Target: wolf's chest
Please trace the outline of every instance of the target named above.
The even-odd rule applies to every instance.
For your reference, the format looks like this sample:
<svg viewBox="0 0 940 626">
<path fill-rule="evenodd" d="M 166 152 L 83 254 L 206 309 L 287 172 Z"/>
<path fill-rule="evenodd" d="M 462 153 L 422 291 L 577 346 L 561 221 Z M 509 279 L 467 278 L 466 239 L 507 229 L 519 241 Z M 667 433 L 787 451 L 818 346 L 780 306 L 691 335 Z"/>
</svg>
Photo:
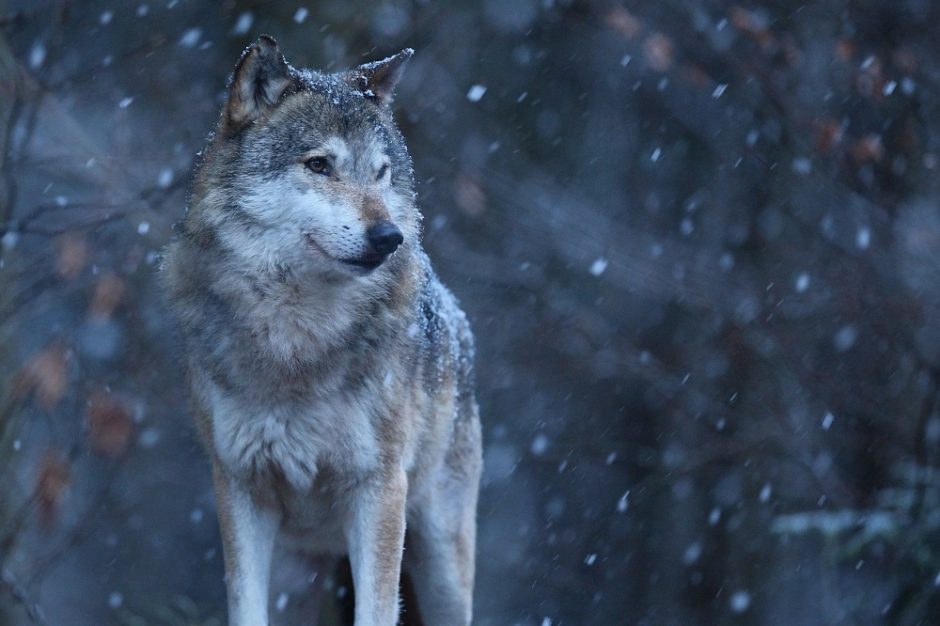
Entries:
<svg viewBox="0 0 940 626">
<path fill-rule="evenodd" d="M 321 465 L 341 465 L 351 473 L 368 472 L 378 458 L 379 452 L 369 411 L 359 403 L 347 401 L 340 397 L 326 401 L 299 403 L 247 403 L 242 399 L 215 394 L 212 405 L 212 443 L 219 459 L 231 473 L 249 480 L 281 477 L 295 491 L 308 492 L 313 485 Z"/>
</svg>

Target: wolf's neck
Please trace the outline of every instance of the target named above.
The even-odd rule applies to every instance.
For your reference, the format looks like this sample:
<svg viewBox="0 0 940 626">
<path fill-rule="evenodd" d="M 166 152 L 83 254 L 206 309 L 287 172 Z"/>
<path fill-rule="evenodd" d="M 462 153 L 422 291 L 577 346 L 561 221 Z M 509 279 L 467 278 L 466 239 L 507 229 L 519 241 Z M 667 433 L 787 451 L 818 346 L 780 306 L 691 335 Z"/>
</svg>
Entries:
<svg viewBox="0 0 940 626">
<path fill-rule="evenodd" d="M 212 284 L 212 290 L 229 304 L 236 325 L 246 332 L 259 358 L 276 366 L 295 367 L 299 364 L 310 364 L 360 342 L 365 334 L 376 336 L 400 332 L 402 323 L 407 326 L 408 311 L 396 309 L 400 302 L 411 302 L 402 292 L 412 287 L 415 262 L 410 259 L 395 270 L 386 267 L 385 279 L 362 281 L 346 279 L 333 282 L 313 279 L 306 282 L 289 273 L 270 272 L 234 275 L 226 271 L 219 272 Z"/>
<path fill-rule="evenodd" d="M 345 289 L 331 285 L 319 285 L 314 289 L 299 289 L 289 283 L 254 280 L 250 288 L 230 295 L 238 322 L 249 331 L 259 355 L 278 363 L 316 360 L 319 355 L 329 351 L 344 339 L 366 312 L 369 299 L 363 290 Z"/>
</svg>

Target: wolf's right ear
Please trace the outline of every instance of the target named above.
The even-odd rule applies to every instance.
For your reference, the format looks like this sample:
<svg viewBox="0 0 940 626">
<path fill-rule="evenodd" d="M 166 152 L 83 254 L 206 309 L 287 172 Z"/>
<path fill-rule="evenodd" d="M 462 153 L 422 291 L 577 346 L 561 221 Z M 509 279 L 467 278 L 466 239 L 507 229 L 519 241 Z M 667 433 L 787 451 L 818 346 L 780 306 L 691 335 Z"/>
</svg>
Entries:
<svg viewBox="0 0 940 626">
<path fill-rule="evenodd" d="M 414 53 L 413 49 L 407 48 L 396 54 L 379 61 L 363 64 L 352 70 L 342 74 L 343 79 L 353 87 L 368 96 L 376 99 L 386 105 L 392 102 L 394 90 L 402 75 L 405 67 Z"/>
<path fill-rule="evenodd" d="M 226 114 L 229 121 L 237 127 L 254 121 L 276 104 L 292 83 L 290 68 L 278 48 L 277 42 L 269 35 L 261 35 L 257 41 L 245 49 L 235 69 L 229 89 L 229 98 L 226 107 Z"/>
</svg>

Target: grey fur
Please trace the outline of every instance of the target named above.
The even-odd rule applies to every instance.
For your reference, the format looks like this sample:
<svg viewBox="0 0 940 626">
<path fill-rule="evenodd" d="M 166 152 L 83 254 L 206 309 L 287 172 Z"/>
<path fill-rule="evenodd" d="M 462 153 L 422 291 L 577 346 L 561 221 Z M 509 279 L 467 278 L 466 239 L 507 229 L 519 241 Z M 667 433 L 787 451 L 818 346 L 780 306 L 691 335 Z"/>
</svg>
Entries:
<svg viewBox="0 0 940 626">
<path fill-rule="evenodd" d="M 267 625 L 267 580 L 274 538 L 296 549 L 350 555 L 356 589 L 356 626 L 392 626 L 397 621 L 399 577 L 406 524 L 409 548 L 405 564 L 414 578 L 421 614 L 429 626 L 470 624 L 474 565 L 476 501 L 481 467 L 480 424 L 473 389 L 473 343 L 468 324 L 451 293 L 438 281 L 422 248 L 410 158 L 389 108 L 392 92 L 411 51 L 337 75 L 294 69 L 284 61 L 273 39 L 264 36 L 242 54 L 218 128 L 197 170 L 190 207 L 177 240 L 166 251 L 163 275 L 166 292 L 180 324 L 197 425 L 211 459 L 225 550 L 231 625 Z M 402 246 L 375 269 L 367 232 L 378 222 L 393 222 L 405 237 Z"/>
</svg>

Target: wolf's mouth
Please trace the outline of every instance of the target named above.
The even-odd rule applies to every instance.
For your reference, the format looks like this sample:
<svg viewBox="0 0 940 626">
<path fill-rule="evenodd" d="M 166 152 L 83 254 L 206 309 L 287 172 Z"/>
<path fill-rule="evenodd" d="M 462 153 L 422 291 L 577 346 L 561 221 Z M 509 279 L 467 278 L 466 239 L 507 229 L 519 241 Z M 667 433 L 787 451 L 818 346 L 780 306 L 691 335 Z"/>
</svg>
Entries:
<svg viewBox="0 0 940 626">
<path fill-rule="evenodd" d="M 375 254 L 368 254 L 355 259 L 342 259 L 341 261 L 345 264 L 368 270 L 374 270 L 382 264 L 386 258 L 386 256 Z"/>
<path fill-rule="evenodd" d="M 323 247 L 319 245 L 314 237 L 309 233 L 305 235 L 307 241 L 310 246 L 326 257 L 340 262 L 345 265 L 355 267 L 367 271 L 371 271 L 377 269 L 387 259 L 389 255 L 384 255 L 373 252 L 368 252 L 360 257 L 343 259 L 331 256 Z"/>
</svg>

